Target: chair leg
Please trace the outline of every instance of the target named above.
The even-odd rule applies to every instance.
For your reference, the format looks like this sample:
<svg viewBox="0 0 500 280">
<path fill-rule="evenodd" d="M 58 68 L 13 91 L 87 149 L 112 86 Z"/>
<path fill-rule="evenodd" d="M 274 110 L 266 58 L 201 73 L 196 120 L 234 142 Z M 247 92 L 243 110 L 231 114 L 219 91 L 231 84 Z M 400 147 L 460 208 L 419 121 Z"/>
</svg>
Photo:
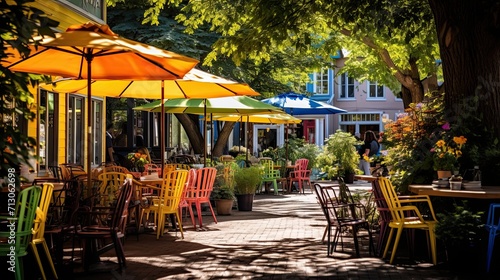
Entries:
<svg viewBox="0 0 500 280">
<path fill-rule="evenodd" d="M 386 245 L 384 251 L 382 258 L 386 258 L 387 253 L 392 239 L 393 235 L 395 229 L 394 228 L 390 228 L 389 237 L 388 237 Z"/>
<path fill-rule="evenodd" d="M 45 275 L 45 274 L 40 257 L 35 243 L 31 242 L 30 244 L 35 258 L 39 267 L 39 269 L 42 275 L 42 278 L 45 280 L 47 279 Z"/>
<path fill-rule="evenodd" d="M 489 236 L 487 252 L 487 261 L 486 272 L 489 272 L 490 270 L 491 259 L 492 257 L 494 246 L 495 238 L 496 236 L 495 229 L 490 228 L 489 231 Z"/>
<path fill-rule="evenodd" d="M 217 221 L 215 213 L 212 206 L 211 205 L 209 201 L 208 204 L 210 210 L 215 223 L 216 225 L 217 223 Z"/>
<path fill-rule="evenodd" d="M 202 218 L 201 203 L 200 204 L 197 200 L 196 204 L 196 208 L 198 217 L 199 227 L 201 228 L 203 227 L 202 222 Z"/>
<path fill-rule="evenodd" d="M 325 241 L 326 236 L 328 232 L 329 225 L 328 224 L 325 228 L 324 233 L 322 239 L 322 243 L 326 242 Z"/>
<path fill-rule="evenodd" d="M 428 231 L 430 247 L 431 247 L 432 261 L 434 265 L 437 265 L 437 261 L 436 244 L 436 239 L 434 229 L 433 227 L 430 227 Z"/>
<path fill-rule="evenodd" d="M 383 245 L 385 243 L 387 235 L 388 226 L 387 222 L 383 221 L 381 221 L 380 224 L 380 231 L 378 241 L 377 243 L 376 256 L 380 256 L 382 255 Z"/>
<path fill-rule="evenodd" d="M 195 230 L 196 230 L 196 223 L 194 215 L 192 208 L 192 204 L 189 204 L 189 205 L 188 209 L 190 214 L 192 223 Z"/>
<path fill-rule="evenodd" d="M 181 233 L 181 238 L 184 239 L 182 224 L 182 220 L 180 219 L 179 214 L 180 213 L 176 212 L 176 218 L 178 222 L 178 226 Z"/>
<path fill-rule="evenodd" d="M 394 260 L 396 253 L 399 241 L 403 230 L 402 228 L 398 228 L 397 231 L 393 247 L 392 254 L 391 252 L 390 264 L 392 264 Z"/>
<path fill-rule="evenodd" d="M 273 181 L 274 194 L 277 195 L 279 194 L 277 185 L 277 181 L 275 178 Z"/>
<path fill-rule="evenodd" d="M 356 226 L 352 226 L 352 230 L 354 245 L 355 245 L 356 257 L 360 258 L 359 249 L 359 243 L 358 239 L 357 230 Z"/>
<path fill-rule="evenodd" d="M 56 280 L 57 279 L 58 279 L 57 273 L 53 262 L 52 259 L 49 249 L 45 240 L 43 240 L 42 245 L 44 247 L 45 253 L 49 262 L 49 263 L 51 267 L 52 272 Z"/>
</svg>

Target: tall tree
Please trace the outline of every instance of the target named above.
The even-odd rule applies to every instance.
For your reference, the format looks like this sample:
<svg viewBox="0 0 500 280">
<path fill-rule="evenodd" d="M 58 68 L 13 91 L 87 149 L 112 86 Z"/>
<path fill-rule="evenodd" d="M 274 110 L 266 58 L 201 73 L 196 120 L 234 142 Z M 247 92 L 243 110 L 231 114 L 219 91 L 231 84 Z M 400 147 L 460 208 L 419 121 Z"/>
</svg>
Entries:
<svg viewBox="0 0 500 280">
<path fill-rule="evenodd" d="M 180 12 L 174 8 L 164 10 L 158 17 L 158 25 L 142 25 L 143 10 L 140 1 L 128 1 L 108 10 L 108 23 L 114 31 L 125 37 L 197 58 L 203 61 L 211 51 L 211 46 L 219 39 L 220 35 L 210 29 L 209 25 L 205 25 L 192 34 L 184 32 L 186 28 L 175 21 L 173 17 Z M 304 84 L 309 80 L 307 74 L 316 64 L 321 63 L 319 59 L 298 57 L 288 53 L 278 53 L 270 60 L 257 64 L 249 60 L 244 60 L 239 66 L 226 57 L 220 56 L 209 65 L 201 65 L 202 69 L 226 78 L 249 84 L 252 88 L 266 97 L 282 92 L 293 90 L 298 91 L 304 88 Z M 193 116 L 177 116 L 192 144 L 195 153 L 203 153 L 203 139 L 197 117 Z M 231 128 L 235 125 L 227 121 L 219 134 L 213 150 L 214 156 L 221 155 L 230 135 Z"/>
<path fill-rule="evenodd" d="M 0 178 L 8 178 L 4 183 L 11 182 L 13 171 L 18 172 L 21 164 L 30 165 L 29 161 L 33 158 L 33 151 L 35 143 L 35 139 L 28 137 L 25 132 L 21 131 L 21 123 L 34 120 L 35 114 L 30 109 L 28 105 L 33 105 L 34 99 L 27 86 L 35 81 L 26 74 L 11 72 L 4 63 L 7 58 L 13 55 L 12 51 L 15 50 L 16 55 L 23 57 L 29 55 L 30 50 L 28 46 L 33 35 L 37 33 L 54 36 L 50 26 L 57 26 L 57 22 L 51 20 L 39 10 L 28 6 L 29 0 L 18 0 L 16 1 L 0 1 L 0 61 L 0 90 L 1 94 L 0 115 L 2 119 L 0 123 Z M 6 49 L 8 45 L 13 49 Z"/>
<path fill-rule="evenodd" d="M 374 1 L 370 0 L 350 1 L 257 0 L 237 1 L 216 0 L 211 2 L 197 1 L 189 1 L 177 19 L 188 27 L 187 31 L 194 31 L 208 22 L 216 32 L 222 35 L 213 46 L 212 52 L 207 56 L 206 64 L 222 55 L 230 56 L 237 64 L 246 59 L 258 61 L 266 61 L 277 51 L 283 52 L 293 50 L 295 55 L 310 57 L 318 54 L 327 62 L 332 61 L 329 56 L 344 48 L 348 48 L 349 58 L 343 71 L 347 71 L 357 79 L 377 81 L 388 86 L 396 92 L 403 88 L 408 95 L 403 97 L 406 107 L 410 102 L 419 102 L 423 100 L 424 87 L 421 81 L 428 77 L 436 77 L 437 73 L 436 61 L 438 57 L 435 30 L 429 5 L 422 0 L 392 0 Z"/>
</svg>

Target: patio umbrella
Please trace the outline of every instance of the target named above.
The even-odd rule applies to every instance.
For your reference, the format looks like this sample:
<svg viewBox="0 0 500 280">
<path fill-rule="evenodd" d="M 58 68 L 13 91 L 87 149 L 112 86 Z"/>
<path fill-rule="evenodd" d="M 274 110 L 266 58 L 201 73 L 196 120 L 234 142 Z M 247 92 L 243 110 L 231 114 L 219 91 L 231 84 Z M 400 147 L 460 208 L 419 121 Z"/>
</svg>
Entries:
<svg viewBox="0 0 500 280">
<path fill-rule="evenodd" d="M 196 69 L 191 69 L 182 79 L 168 80 L 95 80 L 91 82 L 93 95 L 103 97 L 128 98 L 135 98 L 158 99 L 164 100 L 164 93 L 166 90 L 168 98 L 179 98 L 183 99 L 196 98 L 208 98 L 228 96 L 256 96 L 260 95 L 246 84 L 233 81 Z M 69 79 L 60 79 L 55 81 L 51 84 L 41 85 L 41 88 L 51 91 L 66 93 L 85 93 L 88 87 L 86 81 Z M 161 112 L 160 122 L 162 129 L 164 126 L 164 116 L 165 112 L 164 107 L 159 106 L 160 101 L 157 101 L 158 110 L 155 112 Z M 160 148 L 161 152 L 165 150 L 165 143 L 163 134 L 161 134 Z M 162 166 L 165 162 L 164 153 L 161 153 Z M 162 93 L 160 97 L 159 92 Z"/>
<path fill-rule="evenodd" d="M 278 113 L 282 112 L 280 109 L 247 96 L 234 96 L 232 97 L 206 98 L 204 99 L 170 99 L 163 102 L 164 106 L 161 106 L 161 101 L 159 100 L 140 106 L 133 108 L 135 110 L 154 112 L 158 112 L 159 110 L 164 108 L 167 113 L 187 113 L 204 115 L 204 120 L 209 113 L 245 114 L 258 113 Z M 205 130 L 205 142 L 207 141 L 206 136 L 207 132 L 205 120 L 204 130 Z M 204 157 L 206 160 L 207 153 L 206 146 L 205 144 Z"/>
<path fill-rule="evenodd" d="M 91 83 L 93 79 L 125 79 L 148 80 L 164 80 L 181 78 L 199 62 L 197 60 L 184 56 L 120 37 L 110 30 L 109 26 L 89 22 L 85 24 L 70 26 L 66 32 L 56 34 L 55 37 L 36 37 L 37 47 L 33 46 L 32 51 L 28 57 L 22 60 L 12 61 L 17 57 L 12 56 L 10 62 L 12 63 L 8 68 L 13 71 L 34 73 L 80 79 L 87 79 L 88 95 L 88 132 L 87 141 L 88 155 L 87 163 L 88 183 L 91 184 L 91 178 L 92 130 L 90 125 L 92 121 Z M 13 49 L 7 52 L 14 53 Z"/>
<path fill-rule="evenodd" d="M 286 113 L 282 112 L 281 113 L 265 114 L 255 114 L 249 115 L 251 114 L 241 115 L 227 115 L 219 114 L 221 115 L 212 116 L 211 120 L 224 121 L 242 122 L 251 123 L 260 123 L 279 124 L 283 124 L 298 123 L 302 122 L 302 120 L 294 117 Z M 248 154 L 247 152 L 246 157 L 248 161 Z M 241 139 L 241 129 L 240 131 L 240 141 Z M 248 136 L 248 129 L 247 134 Z"/>
<path fill-rule="evenodd" d="M 343 113 L 347 112 L 347 111 L 328 104 L 323 102 L 313 100 L 308 98 L 304 95 L 291 92 L 287 92 L 274 97 L 262 100 L 262 102 L 281 108 L 286 112 L 292 115 L 319 115 L 330 114 Z M 286 131 L 286 156 L 288 161 L 288 128 Z"/>
</svg>

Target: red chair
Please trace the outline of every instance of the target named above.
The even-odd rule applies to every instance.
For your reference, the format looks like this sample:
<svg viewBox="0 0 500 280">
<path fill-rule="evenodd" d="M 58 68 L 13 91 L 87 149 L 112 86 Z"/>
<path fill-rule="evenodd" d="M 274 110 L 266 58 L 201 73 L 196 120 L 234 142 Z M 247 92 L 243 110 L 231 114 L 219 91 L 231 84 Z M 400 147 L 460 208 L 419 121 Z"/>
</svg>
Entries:
<svg viewBox="0 0 500 280">
<path fill-rule="evenodd" d="M 194 196 L 193 192 L 195 191 L 195 187 L 197 175 L 197 170 L 195 169 L 191 169 L 188 171 L 188 175 L 184 190 L 181 196 L 181 198 L 179 206 L 179 215 L 182 220 L 183 207 L 184 208 L 188 208 L 192 223 L 195 229 L 196 229 L 196 224 L 193 213 L 192 208 L 188 202 L 187 203 L 186 197 L 192 197 Z"/>
<path fill-rule="evenodd" d="M 297 159 L 296 161 L 294 170 L 290 172 L 289 177 L 289 184 L 288 191 L 291 192 L 292 188 L 294 182 L 297 182 L 299 193 L 305 193 L 304 190 L 304 183 L 306 183 L 307 182 L 312 194 L 312 188 L 310 180 L 311 170 L 307 170 L 308 166 L 309 160 L 304 158 L 301 159 Z"/>
<path fill-rule="evenodd" d="M 213 187 L 217 172 L 216 168 L 211 167 L 207 167 L 196 170 L 196 174 L 197 172 L 194 190 L 188 192 L 185 199 L 188 204 L 188 208 L 191 208 L 193 204 L 196 206 L 197 214 L 200 228 L 202 226 L 202 221 L 201 204 L 208 204 L 209 208 L 211 212 L 215 223 L 217 223 L 216 217 L 210 202 L 210 197 Z"/>
</svg>

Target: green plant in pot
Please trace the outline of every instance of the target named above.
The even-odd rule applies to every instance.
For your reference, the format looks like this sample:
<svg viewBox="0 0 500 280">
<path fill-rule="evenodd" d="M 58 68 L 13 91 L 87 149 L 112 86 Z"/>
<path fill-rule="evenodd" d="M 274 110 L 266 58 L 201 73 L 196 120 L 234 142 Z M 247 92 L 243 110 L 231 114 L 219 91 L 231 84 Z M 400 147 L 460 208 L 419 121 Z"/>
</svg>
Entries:
<svg viewBox="0 0 500 280">
<path fill-rule="evenodd" d="M 360 170 L 358 169 L 360 157 L 356 149 L 356 145 L 362 144 L 351 134 L 341 130 L 337 130 L 335 134 L 330 135 L 326 140 L 322 152 L 318 155 L 317 162 L 317 166 L 331 178 L 344 177 L 344 181 L 347 183 L 352 183 L 353 177 Z"/>
<path fill-rule="evenodd" d="M 215 204 L 216 210 L 218 215 L 230 215 L 235 197 L 234 194 L 234 182 L 233 173 L 226 170 L 229 169 L 235 169 L 238 165 L 231 163 L 226 165 L 220 164 L 216 165 L 217 173 L 213 190 L 211 194 L 211 199 L 215 200 Z"/>
<path fill-rule="evenodd" d="M 253 198 L 257 188 L 261 181 L 261 169 L 257 166 L 250 166 L 252 167 L 241 168 L 237 168 L 234 175 L 235 187 L 235 192 L 238 203 L 238 210 L 243 211 L 251 211 L 253 203 Z"/>
<path fill-rule="evenodd" d="M 480 243 L 482 238 L 485 233 L 483 220 L 484 212 L 475 210 L 467 205 L 467 201 L 463 201 L 463 205 L 452 204 L 453 209 L 436 214 L 438 221 L 435 231 L 436 237 L 444 243 L 446 251 L 449 266 L 458 270 L 463 269 L 472 270 L 476 269 L 480 272 L 483 268 L 483 264 L 480 260 L 482 255 Z"/>
</svg>

